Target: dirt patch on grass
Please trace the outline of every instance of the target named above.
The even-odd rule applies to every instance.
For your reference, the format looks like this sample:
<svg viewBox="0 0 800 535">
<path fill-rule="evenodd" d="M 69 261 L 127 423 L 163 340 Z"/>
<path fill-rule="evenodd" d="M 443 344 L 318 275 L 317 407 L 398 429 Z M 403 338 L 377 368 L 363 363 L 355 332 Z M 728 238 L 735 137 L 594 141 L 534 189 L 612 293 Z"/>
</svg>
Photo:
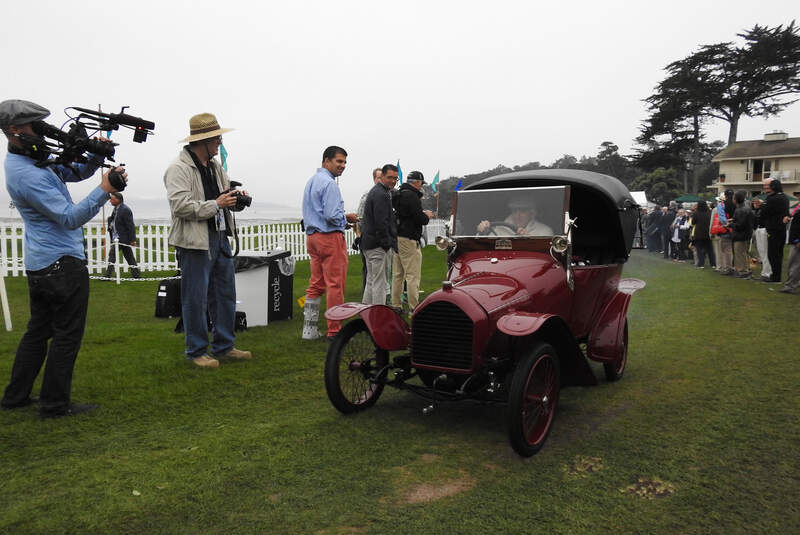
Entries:
<svg viewBox="0 0 800 535">
<path fill-rule="evenodd" d="M 671 483 L 655 478 L 639 478 L 635 483 L 620 490 L 621 493 L 634 495 L 648 500 L 664 498 L 671 496 L 676 492 L 676 487 Z"/>
<path fill-rule="evenodd" d="M 425 453 L 426 454 L 422 454 L 420 458 L 422 462 L 427 463 L 432 463 L 436 461 L 440 458 L 440 456 L 435 454 Z"/>
<path fill-rule="evenodd" d="M 562 467 L 566 474 L 572 477 L 586 477 L 593 473 L 606 469 L 602 459 L 598 457 L 577 456 L 570 462 Z"/>
<path fill-rule="evenodd" d="M 461 478 L 434 483 L 425 483 L 414 486 L 404 496 L 403 501 L 408 504 L 425 503 L 461 493 L 472 489 L 475 485 L 475 480 L 464 473 Z"/>
</svg>

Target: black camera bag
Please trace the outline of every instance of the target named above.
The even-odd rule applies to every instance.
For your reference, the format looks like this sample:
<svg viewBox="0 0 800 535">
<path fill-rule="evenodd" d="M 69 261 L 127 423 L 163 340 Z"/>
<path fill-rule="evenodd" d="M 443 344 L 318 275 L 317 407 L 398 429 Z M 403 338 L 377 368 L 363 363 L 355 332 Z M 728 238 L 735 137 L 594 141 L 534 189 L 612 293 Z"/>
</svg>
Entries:
<svg viewBox="0 0 800 535">
<path fill-rule="evenodd" d="M 177 317 L 181 316 L 181 279 L 166 279 L 159 282 L 156 299 L 155 316 L 160 318 Z"/>
</svg>

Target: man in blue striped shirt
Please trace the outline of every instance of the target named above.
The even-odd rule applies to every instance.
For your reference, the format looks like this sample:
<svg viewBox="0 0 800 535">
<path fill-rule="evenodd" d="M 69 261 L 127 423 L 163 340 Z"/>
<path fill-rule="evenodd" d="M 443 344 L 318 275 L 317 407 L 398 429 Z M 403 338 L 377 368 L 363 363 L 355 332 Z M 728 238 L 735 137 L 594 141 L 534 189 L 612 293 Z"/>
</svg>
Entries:
<svg viewBox="0 0 800 535">
<path fill-rule="evenodd" d="M 101 183 L 75 205 L 65 184 L 90 178 L 103 162 L 101 156 L 91 155 L 88 163 L 65 166 L 47 164 L 49 154 L 43 139 L 34 132 L 33 123 L 49 116 L 48 110 L 34 103 L 20 100 L 8 100 L 0 103 L 0 128 L 8 139 L 8 153 L 5 161 L 6 187 L 25 223 L 24 258 L 29 289 L 31 317 L 17 350 L 9 384 L 0 403 L 5 410 L 28 406 L 36 400 L 30 396 L 35 380 L 46 360 L 40 395 L 40 416 L 49 418 L 82 413 L 95 409 L 98 405 L 70 403 L 72 373 L 84 330 L 88 304 L 89 280 L 85 262 L 82 226 L 94 217 L 115 190 L 108 180 L 109 171 L 102 175 Z"/>
<path fill-rule="evenodd" d="M 343 303 L 348 263 L 347 248 L 343 234 L 348 225 L 359 221 L 356 213 L 345 213 L 343 200 L 336 180 L 345 170 L 347 154 L 343 147 L 329 146 L 323 153 L 322 165 L 308 181 L 305 187 L 302 206 L 311 274 L 304 307 L 304 321 L 302 339 L 315 339 L 321 336 L 317 325 L 322 294 L 326 294 L 327 309 Z M 341 322 L 327 320 L 328 330 L 327 337 L 329 341 L 337 334 L 341 327 Z"/>
</svg>

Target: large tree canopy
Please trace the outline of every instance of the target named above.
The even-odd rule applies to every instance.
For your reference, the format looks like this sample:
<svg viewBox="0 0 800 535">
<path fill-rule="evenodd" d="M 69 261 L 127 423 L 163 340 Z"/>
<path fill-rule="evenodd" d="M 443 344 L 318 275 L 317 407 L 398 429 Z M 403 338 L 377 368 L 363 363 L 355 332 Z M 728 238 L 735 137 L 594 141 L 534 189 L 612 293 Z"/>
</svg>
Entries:
<svg viewBox="0 0 800 535">
<path fill-rule="evenodd" d="M 737 35 L 745 41 L 740 46 L 730 42 L 702 46 L 698 51 L 683 59 L 673 62 L 666 67 L 667 77 L 657 86 L 654 94 L 646 100 L 650 105 L 651 116 L 642 134 L 658 135 L 671 132 L 675 128 L 697 128 L 704 118 L 717 118 L 730 123 L 728 144 L 736 141 L 740 117 L 769 117 L 779 113 L 797 100 L 788 97 L 800 92 L 800 30 L 793 21 L 788 25 L 771 28 L 757 25 Z"/>
</svg>

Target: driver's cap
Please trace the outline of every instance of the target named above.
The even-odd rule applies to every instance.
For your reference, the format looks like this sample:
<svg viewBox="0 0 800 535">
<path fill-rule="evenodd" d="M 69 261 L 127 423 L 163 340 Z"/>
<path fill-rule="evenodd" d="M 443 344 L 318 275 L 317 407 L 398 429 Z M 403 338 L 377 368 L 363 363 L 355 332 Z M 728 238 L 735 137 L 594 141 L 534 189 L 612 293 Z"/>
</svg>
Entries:
<svg viewBox="0 0 800 535">
<path fill-rule="evenodd" d="M 516 198 L 511 200 L 508 204 L 509 209 L 514 210 L 526 210 L 530 211 L 534 209 L 534 204 L 531 200 L 523 198 Z"/>
</svg>

